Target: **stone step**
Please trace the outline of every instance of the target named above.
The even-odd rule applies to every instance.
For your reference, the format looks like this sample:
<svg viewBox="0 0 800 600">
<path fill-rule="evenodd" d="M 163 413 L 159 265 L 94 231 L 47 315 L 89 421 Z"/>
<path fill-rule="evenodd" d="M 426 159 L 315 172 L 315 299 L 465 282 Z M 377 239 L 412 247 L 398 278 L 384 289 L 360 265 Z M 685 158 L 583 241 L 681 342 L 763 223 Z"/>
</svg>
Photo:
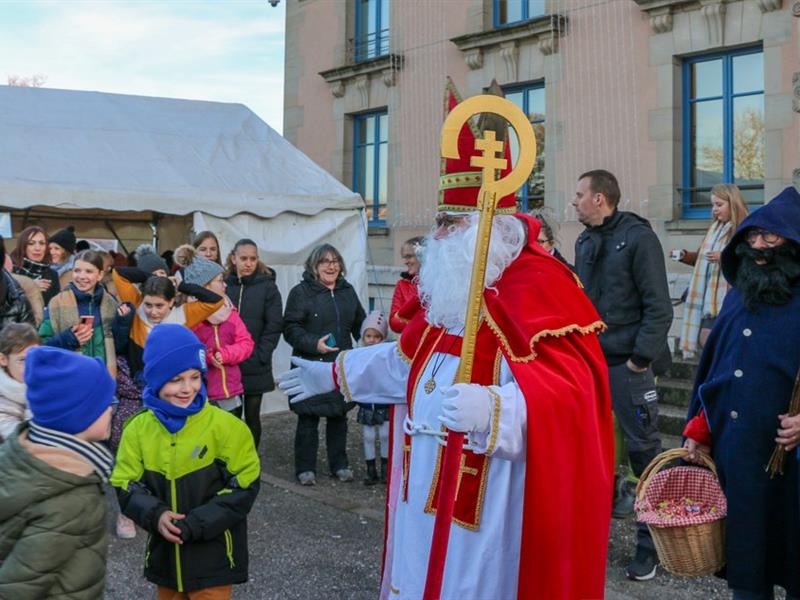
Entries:
<svg viewBox="0 0 800 600">
<path fill-rule="evenodd" d="M 659 431 L 662 435 L 677 436 L 681 436 L 684 426 L 685 428 L 687 409 L 668 404 L 659 404 L 659 408 L 658 427 Z"/>
<path fill-rule="evenodd" d="M 673 356 L 671 365 L 665 376 L 675 379 L 681 379 L 693 381 L 694 379 L 698 363 L 697 360 L 688 360 L 678 357 Z"/>
<path fill-rule="evenodd" d="M 657 379 L 657 388 L 660 405 L 671 405 L 684 408 L 688 407 L 694 382 L 688 380 L 662 376 Z"/>
<path fill-rule="evenodd" d="M 662 446 L 663 450 L 666 450 L 681 447 L 682 445 L 682 437 L 676 435 L 662 434 L 661 437 Z"/>
</svg>

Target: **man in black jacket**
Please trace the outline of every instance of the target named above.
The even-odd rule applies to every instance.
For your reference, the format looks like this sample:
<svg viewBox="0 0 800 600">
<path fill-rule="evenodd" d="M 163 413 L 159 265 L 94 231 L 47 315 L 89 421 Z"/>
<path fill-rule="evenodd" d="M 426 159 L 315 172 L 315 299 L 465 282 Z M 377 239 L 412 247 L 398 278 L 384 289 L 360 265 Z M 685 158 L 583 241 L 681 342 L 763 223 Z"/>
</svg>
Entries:
<svg viewBox="0 0 800 600">
<path fill-rule="evenodd" d="M 657 427 L 657 396 L 651 364 L 664 349 L 673 314 L 668 288 L 662 247 L 649 222 L 635 214 L 617 210 L 620 197 L 619 185 L 614 175 L 605 170 L 594 170 L 580 175 L 573 204 L 579 221 L 587 227 L 575 242 L 576 270 L 589 296 L 608 328 L 599 338 L 608 365 L 613 409 L 624 436 L 632 470 L 637 477 L 661 450 L 661 443 Z M 627 569 L 628 577 L 635 580 L 647 580 L 655 576 L 657 560 L 652 539 L 645 525 L 639 524 L 636 556 Z"/>
</svg>

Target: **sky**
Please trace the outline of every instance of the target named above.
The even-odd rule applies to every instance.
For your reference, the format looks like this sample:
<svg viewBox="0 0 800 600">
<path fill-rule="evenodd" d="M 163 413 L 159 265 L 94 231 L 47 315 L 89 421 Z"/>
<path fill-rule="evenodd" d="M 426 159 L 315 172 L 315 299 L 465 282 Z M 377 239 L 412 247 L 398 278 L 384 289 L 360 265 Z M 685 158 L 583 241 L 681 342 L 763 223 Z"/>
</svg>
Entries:
<svg viewBox="0 0 800 600">
<path fill-rule="evenodd" d="M 6 84 L 9 76 L 31 77 L 38 74 L 47 77 L 44 87 L 239 103 L 246 105 L 278 132 L 282 132 L 285 7 L 284 0 L 275 9 L 265 0 L 0 0 L 0 84 Z"/>
</svg>

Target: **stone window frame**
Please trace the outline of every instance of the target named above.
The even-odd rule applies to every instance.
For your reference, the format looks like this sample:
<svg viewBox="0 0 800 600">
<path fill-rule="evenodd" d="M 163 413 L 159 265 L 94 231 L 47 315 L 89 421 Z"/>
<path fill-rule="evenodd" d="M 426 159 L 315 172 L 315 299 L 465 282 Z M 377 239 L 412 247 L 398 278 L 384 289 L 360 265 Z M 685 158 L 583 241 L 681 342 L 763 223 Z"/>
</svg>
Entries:
<svg viewBox="0 0 800 600">
<path fill-rule="evenodd" d="M 465 61 L 471 70 L 482 69 L 484 53 L 498 46 L 509 73 L 515 73 L 519 51 L 518 47 L 521 42 L 532 42 L 537 44 L 540 51 L 547 56 L 557 53 L 559 38 L 567 32 L 568 19 L 565 15 L 555 14 L 546 14 L 540 17 L 495 29 L 488 29 L 455 37 L 450 40 L 463 53 Z"/>
<path fill-rule="evenodd" d="M 531 121 L 532 124 L 542 124 L 545 129 L 545 134 L 544 139 L 547 140 L 547 126 L 548 122 L 547 117 L 546 82 L 544 77 L 536 80 L 509 84 L 502 87 L 505 94 L 521 92 L 526 92 L 533 89 L 540 89 L 545 95 L 545 107 L 544 118 Z M 521 197 L 522 203 L 518 210 L 526 213 L 535 209 L 529 205 L 530 199 L 527 192 L 528 183 L 526 182 L 520 189 L 524 191 Z M 537 162 L 539 161 L 539 157 L 544 154 L 544 148 L 537 147 Z M 541 198 L 543 205 L 546 195 L 546 189 Z M 546 167 L 540 173 L 541 177 L 545 177 Z M 523 105 L 521 109 L 527 114 Z M 537 207 L 536 210 L 540 209 L 542 207 Z"/>
<path fill-rule="evenodd" d="M 762 43 L 764 49 L 765 97 L 765 197 L 769 198 L 784 186 L 782 139 L 791 119 L 791 98 L 782 92 L 781 72 L 783 45 L 791 41 L 792 26 L 783 7 L 783 0 L 633 0 L 649 20 L 650 28 L 648 60 L 650 67 L 656 70 L 657 104 L 648 113 L 649 140 L 656 144 L 657 181 L 648 188 L 648 197 L 655 212 L 654 217 L 665 221 L 667 230 L 679 233 L 703 233 L 709 221 L 683 218 L 683 201 L 680 189 L 682 182 L 682 154 L 684 146 L 682 92 L 682 65 L 685 57 Z"/>
<path fill-rule="evenodd" d="M 388 184 L 388 152 L 390 143 L 389 136 L 389 115 L 388 106 L 377 108 L 349 115 L 350 127 L 350 154 L 352 158 L 351 189 L 361 195 L 365 203 L 365 209 L 372 208 L 373 213 L 372 218 L 367 219 L 368 227 L 382 229 L 387 227 L 386 219 L 380 219 L 377 211 L 379 204 L 378 199 L 379 181 L 373 181 L 374 187 L 372 205 L 368 205 L 359 181 L 360 176 L 358 155 L 359 149 L 357 132 L 361 122 L 368 118 L 376 118 L 376 139 L 368 145 L 377 147 L 377 158 L 373 158 L 374 162 L 373 170 L 379 170 L 381 146 L 387 154 L 387 171 L 385 175 L 387 179 L 387 187 L 386 210 L 389 211 Z M 380 117 L 386 115 L 386 140 L 381 142 L 379 130 Z"/>
<path fill-rule="evenodd" d="M 539 18 L 548 14 L 547 0 L 542 0 L 543 7 L 544 11 L 541 15 L 527 16 L 523 13 L 527 12 L 527 4 L 528 0 L 515 0 L 523 3 L 522 18 L 516 21 L 505 23 L 500 23 L 499 18 L 499 5 L 501 0 L 490 0 L 490 4 L 488 8 L 491 12 L 491 24 L 494 29 L 498 29 L 516 25 L 522 23 Z M 505 0 L 508 1 L 515 1 L 513 0 Z"/>
<path fill-rule="evenodd" d="M 682 129 L 684 138 L 681 161 L 681 175 L 679 191 L 681 192 L 682 218 L 686 220 L 710 219 L 711 205 L 706 208 L 691 207 L 689 197 L 693 188 L 689 188 L 692 162 L 691 151 L 691 141 L 688 137 L 691 125 L 689 110 L 692 100 L 690 96 L 689 71 L 692 65 L 711 60 L 723 60 L 723 89 L 719 97 L 723 104 L 723 132 L 727 131 L 729 137 L 723 136 L 723 178 L 727 180 L 721 183 L 734 183 L 732 175 L 733 156 L 726 154 L 733 146 L 733 133 L 728 126 L 732 124 L 734 114 L 732 104 L 735 98 L 761 95 L 763 105 L 764 88 L 763 79 L 760 90 L 737 94 L 733 89 L 726 89 L 724 85 L 728 77 L 726 63 L 734 57 L 761 53 L 763 61 L 763 48 L 761 44 L 757 44 L 689 56 L 682 59 Z M 743 190 L 756 188 L 752 186 L 743 186 Z M 763 194 L 764 188 L 763 180 L 760 188 Z M 728 88 L 733 85 L 728 81 Z M 728 178 L 724 177 L 728 170 Z"/>
<path fill-rule="evenodd" d="M 355 64 L 361 63 L 385 57 L 390 54 L 389 50 L 391 41 L 391 4 L 392 0 L 386 0 L 387 6 L 389 10 L 389 17 L 388 21 L 389 27 L 386 31 L 386 42 L 387 51 L 380 54 L 380 49 L 384 43 L 383 34 L 383 29 L 377 30 L 376 35 L 376 42 L 379 46 L 374 55 L 370 56 L 369 49 L 369 41 L 366 42 L 366 55 L 362 45 L 365 41 L 360 39 L 360 27 L 361 21 L 364 17 L 362 13 L 362 2 L 376 2 L 376 16 L 378 27 L 382 20 L 383 7 L 382 9 L 383 0 L 353 0 L 352 8 L 353 16 L 352 37 L 348 35 L 348 62 Z"/>
</svg>

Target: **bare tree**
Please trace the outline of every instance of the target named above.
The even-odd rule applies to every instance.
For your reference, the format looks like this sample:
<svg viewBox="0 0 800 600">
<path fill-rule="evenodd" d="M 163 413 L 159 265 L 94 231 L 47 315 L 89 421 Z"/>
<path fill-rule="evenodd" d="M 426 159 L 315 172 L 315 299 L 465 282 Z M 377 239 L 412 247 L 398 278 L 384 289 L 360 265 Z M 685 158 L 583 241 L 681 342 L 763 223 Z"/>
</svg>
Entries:
<svg viewBox="0 0 800 600">
<path fill-rule="evenodd" d="M 734 144 L 734 175 L 737 180 L 759 180 L 764 178 L 764 147 L 765 143 L 764 132 L 764 121 L 762 112 L 754 109 L 746 109 L 735 118 L 733 146 Z M 711 172 L 718 173 L 723 173 L 723 149 L 721 144 L 704 144 L 701 149 L 702 162 L 698 167 Z"/>
<path fill-rule="evenodd" d="M 47 76 L 42 74 L 35 74 L 29 77 L 20 76 L 15 74 L 7 75 L 7 85 L 18 87 L 31 87 L 36 88 L 43 87 L 47 80 Z"/>
</svg>

